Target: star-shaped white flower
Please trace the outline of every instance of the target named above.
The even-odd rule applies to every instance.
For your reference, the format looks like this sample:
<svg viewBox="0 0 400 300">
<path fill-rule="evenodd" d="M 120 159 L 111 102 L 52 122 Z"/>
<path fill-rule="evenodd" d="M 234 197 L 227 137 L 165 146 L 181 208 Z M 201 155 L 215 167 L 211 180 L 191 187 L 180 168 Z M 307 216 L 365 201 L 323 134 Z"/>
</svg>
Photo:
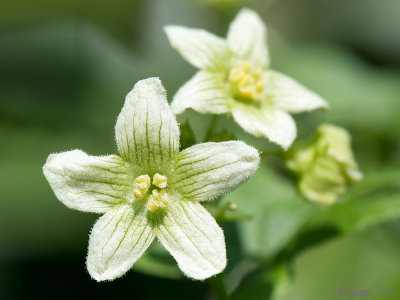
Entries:
<svg viewBox="0 0 400 300">
<path fill-rule="evenodd" d="M 191 108 L 201 113 L 221 114 L 231 113 L 238 124 L 246 131 L 256 136 L 266 137 L 286 149 L 291 145 L 296 136 L 296 127 L 293 119 L 289 113 L 295 113 L 328 107 L 327 103 L 316 94 L 308 90 L 292 79 L 269 68 L 269 56 L 266 41 L 266 26 L 258 15 L 250 9 L 242 9 L 230 25 L 226 40 L 200 29 L 191 29 L 180 26 L 166 26 L 165 30 L 172 46 L 190 63 L 200 69 L 190 80 L 179 89 L 173 100 L 171 107 L 175 114 L 182 113 L 186 108 Z"/>
<path fill-rule="evenodd" d="M 174 257 L 183 273 L 192 278 L 202 280 L 222 271 L 226 265 L 226 252 L 223 232 L 214 219 L 200 203 L 220 196 L 232 190 L 254 173 L 259 165 L 259 154 L 255 149 L 239 141 L 199 144 L 179 152 L 179 132 L 178 125 L 166 100 L 166 93 L 159 80 L 154 77 L 137 83 L 127 97 L 116 124 L 116 139 L 120 155 L 90 156 L 80 150 L 76 150 L 50 155 L 43 169 L 45 175 L 58 199 L 70 208 L 88 212 L 103 213 L 94 226 L 91 232 L 87 260 L 87 267 L 91 276 L 98 281 L 115 279 L 126 273 L 141 256 L 156 237 Z"/>
</svg>

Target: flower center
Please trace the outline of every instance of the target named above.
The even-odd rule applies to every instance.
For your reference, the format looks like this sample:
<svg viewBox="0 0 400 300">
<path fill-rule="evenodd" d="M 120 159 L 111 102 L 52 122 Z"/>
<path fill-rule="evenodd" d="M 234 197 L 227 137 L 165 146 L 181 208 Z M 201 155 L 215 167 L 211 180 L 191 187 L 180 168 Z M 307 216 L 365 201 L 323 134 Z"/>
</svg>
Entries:
<svg viewBox="0 0 400 300">
<path fill-rule="evenodd" d="M 163 208 L 168 202 L 168 197 L 167 193 L 164 189 L 167 185 L 167 177 L 156 173 L 153 177 L 152 184 L 156 187 L 160 188 L 160 190 L 154 188 L 148 198 L 147 203 L 147 209 L 153 212 L 157 211 L 159 207 Z M 135 179 L 136 187 L 133 191 L 134 197 L 137 199 L 142 199 L 145 197 L 151 186 L 151 181 L 149 176 L 146 174 L 140 176 Z"/>
<path fill-rule="evenodd" d="M 239 97 L 248 99 L 253 100 L 259 99 L 262 95 L 263 89 L 263 83 L 262 68 L 255 68 L 251 63 L 243 61 L 239 61 L 231 70 L 229 74 L 229 81 L 233 90 L 234 94 Z"/>
</svg>

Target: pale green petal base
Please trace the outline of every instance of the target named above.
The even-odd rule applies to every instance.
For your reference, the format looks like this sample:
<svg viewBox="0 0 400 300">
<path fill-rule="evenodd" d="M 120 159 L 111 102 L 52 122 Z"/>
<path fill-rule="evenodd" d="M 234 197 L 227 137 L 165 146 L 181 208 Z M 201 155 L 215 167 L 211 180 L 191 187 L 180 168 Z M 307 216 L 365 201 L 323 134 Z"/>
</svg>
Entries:
<svg viewBox="0 0 400 300">
<path fill-rule="evenodd" d="M 223 232 L 209 212 L 197 202 L 193 202 L 182 199 L 174 202 L 172 207 L 170 207 L 162 223 L 157 230 L 157 237 L 166 249 L 170 252 L 177 262 L 179 267 L 185 275 L 197 280 L 203 280 L 223 271 L 227 262 L 224 236 Z"/>
</svg>

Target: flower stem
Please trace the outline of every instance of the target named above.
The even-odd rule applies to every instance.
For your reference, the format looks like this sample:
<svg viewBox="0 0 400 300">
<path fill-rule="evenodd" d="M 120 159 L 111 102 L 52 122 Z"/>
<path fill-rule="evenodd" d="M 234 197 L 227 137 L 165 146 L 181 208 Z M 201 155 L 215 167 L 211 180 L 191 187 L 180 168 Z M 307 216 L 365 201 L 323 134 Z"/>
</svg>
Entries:
<svg viewBox="0 0 400 300">
<path fill-rule="evenodd" d="M 228 293 L 226 288 L 224 279 L 224 275 L 225 274 L 221 273 L 217 275 L 208 279 L 208 281 L 214 292 L 218 298 L 218 299 L 222 300 L 226 300 L 229 299 Z"/>
<path fill-rule="evenodd" d="M 213 116 L 208 129 L 205 137 L 204 142 L 208 142 L 210 141 L 214 134 L 216 124 L 218 119 L 218 115 L 213 115 Z"/>
<path fill-rule="evenodd" d="M 228 201 L 222 205 L 213 215 L 217 222 L 220 223 L 226 221 L 248 221 L 252 219 L 252 216 L 246 215 L 241 215 L 229 213 L 230 209 L 232 211 L 237 209 L 232 206 L 236 204 L 231 201 Z"/>
</svg>

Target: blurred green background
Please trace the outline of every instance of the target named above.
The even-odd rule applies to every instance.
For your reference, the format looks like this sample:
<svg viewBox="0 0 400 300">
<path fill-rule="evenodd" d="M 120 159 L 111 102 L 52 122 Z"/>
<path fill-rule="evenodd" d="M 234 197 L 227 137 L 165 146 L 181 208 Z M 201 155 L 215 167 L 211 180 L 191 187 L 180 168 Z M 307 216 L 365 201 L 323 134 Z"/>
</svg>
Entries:
<svg viewBox="0 0 400 300">
<path fill-rule="evenodd" d="M 168 92 L 169 101 L 177 89 L 196 71 L 169 46 L 163 30 L 165 24 L 174 24 L 204 28 L 225 37 L 229 23 L 240 8 L 246 6 L 255 9 L 267 23 L 273 68 L 290 75 L 325 98 L 331 105 L 331 111 L 307 113 L 296 116 L 299 133 L 298 143 L 311 138 L 314 130 L 322 122 L 330 122 L 347 128 L 352 135 L 355 154 L 366 179 L 349 192 L 349 205 L 346 201 L 328 210 L 318 209 L 304 202 L 291 201 L 297 192 L 276 154 L 266 155 L 258 174 L 226 199 L 237 202 L 239 213 L 255 216 L 250 220 L 237 223 L 224 222 L 229 260 L 225 278 L 229 290 L 235 299 L 334 299 L 344 299 L 336 294 L 338 288 L 366 289 L 395 288 L 400 292 L 400 94 L 400 0 L 338 0 L 334 1 L 306 0 L 247 1 L 235 0 L 163 0 L 131 1 L 23 0 L 17 1 L 3 0 L 0 7 L 0 299 L 70 299 L 74 297 L 157 299 L 164 297 L 179 299 L 215 299 L 210 284 L 182 278 L 170 258 L 156 245 L 126 276 L 113 282 L 95 283 L 84 268 L 89 231 L 97 216 L 69 210 L 57 200 L 42 174 L 41 168 L 50 153 L 78 148 L 94 155 L 116 153 L 114 125 L 127 93 L 138 80 L 153 76 L 160 77 Z M 254 145 L 267 153 L 276 153 L 277 148 L 260 139 L 247 136 L 233 122 L 222 117 L 218 121 L 218 130 Z M 179 120 L 193 129 L 197 142 L 202 142 L 211 117 L 188 111 Z"/>
</svg>

